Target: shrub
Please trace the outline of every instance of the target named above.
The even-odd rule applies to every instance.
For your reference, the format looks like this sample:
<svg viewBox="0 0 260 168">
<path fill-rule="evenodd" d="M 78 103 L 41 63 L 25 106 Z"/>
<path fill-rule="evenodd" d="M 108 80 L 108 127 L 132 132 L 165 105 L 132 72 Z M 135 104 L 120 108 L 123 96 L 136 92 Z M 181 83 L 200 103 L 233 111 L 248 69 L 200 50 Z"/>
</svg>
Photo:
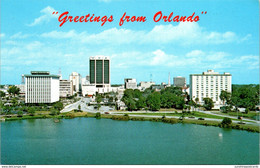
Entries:
<svg viewBox="0 0 260 168">
<path fill-rule="evenodd" d="M 173 124 L 178 123 L 178 120 L 173 118 L 166 118 L 162 119 L 162 122 L 169 123 Z"/>
<path fill-rule="evenodd" d="M 75 114 L 71 113 L 67 113 L 65 116 L 65 118 L 70 118 L 70 119 L 75 117 Z"/>
<path fill-rule="evenodd" d="M 112 120 L 119 120 L 128 121 L 129 120 L 129 116 L 112 116 Z"/>
<path fill-rule="evenodd" d="M 221 127 L 225 127 L 224 128 L 226 127 L 229 128 L 231 126 L 232 122 L 233 121 L 229 118 L 225 117 L 222 121 L 221 123 Z"/>
<path fill-rule="evenodd" d="M 23 113 L 24 112 L 20 111 L 17 113 L 17 117 L 23 117 Z"/>
<path fill-rule="evenodd" d="M 131 118 L 131 120 L 136 121 L 144 121 L 144 117 L 135 117 Z"/>
<path fill-rule="evenodd" d="M 101 116 L 100 112 L 97 112 L 95 116 L 96 119 L 100 119 L 101 117 Z"/>
</svg>

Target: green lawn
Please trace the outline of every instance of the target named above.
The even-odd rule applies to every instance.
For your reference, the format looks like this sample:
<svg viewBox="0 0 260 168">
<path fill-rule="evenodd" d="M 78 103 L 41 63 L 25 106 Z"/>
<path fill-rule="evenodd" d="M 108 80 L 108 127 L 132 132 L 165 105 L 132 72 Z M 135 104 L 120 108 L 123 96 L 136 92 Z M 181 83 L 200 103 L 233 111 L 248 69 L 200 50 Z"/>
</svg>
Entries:
<svg viewBox="0 0 260 168">
<path fill-rule="evenodd" d="M 187 113 L 186 112 L 185 117 L 190 117 L 205 118 L 223 119 L 224 117 L 208 114 L 203 113 L 199 112 L 193 112 L 191 113 Z M 179 113 L 122 113 L 125 114 L 142 115 L 146 115 L 161 116 L 165 115 L 168 116 L 175 116 L 179 117 L 183 114 Z M 233 119 L 231 120 L 240 121 L 239 119 L 238 119 Z M 249 122 L 251 121 L 246 121 Z"/>
<path fill-rule="evenodd" d="M 215 114 L 229 115 L 232 116 L 238 116 L 236 115 L 241 116 L 242 116 L 246 118 L 252 119 L 256 119 L 254 117 L 258 116 L 260 114 L 253 111 L 250 111 L 248 114 L 239 112 L 238 113 L 236 112 L 231 112 L 225 113 L 219 112 Z"/>
</svg>

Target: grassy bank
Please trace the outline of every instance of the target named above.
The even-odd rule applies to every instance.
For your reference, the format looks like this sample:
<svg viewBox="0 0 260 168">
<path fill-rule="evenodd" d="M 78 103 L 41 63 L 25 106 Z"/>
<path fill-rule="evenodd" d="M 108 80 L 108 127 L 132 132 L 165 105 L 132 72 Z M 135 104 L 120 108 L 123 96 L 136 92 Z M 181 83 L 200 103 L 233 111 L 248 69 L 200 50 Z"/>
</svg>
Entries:
<svg viewBox="0 0 260 168">
<path fill-rule="evenodd" d="M 221 122 L 216 121 L 198 120 L 190 119 L 186 118 L 182 120 L 181 119 L 171 118 L 167 118 L 159 117 L 163 114 L 153 113 L 155 114 L 150 114 L 153 115 L 158 114 L 158 118 L 152 118 L 147 115 L 147 117 L 138 117 L 136 116 L 134 117 L 127 114 L 123 115 L 113 115 L 103 114 L 102 113 L 101 118 L 105 118 L 110 119 L 122 121 L 130 121 L 128 120 L 135 121 L 144 121 L 161 122 L 173 124 L 181 123 L 186 124 L 196 124 L 200 125 L 209 126 L 222 127 Z M 25 115 L 21 117 L 14 116 L 10 117 L 1 117 L 4 118 L 6 122 L 7 121 L 21 120 L 26 119 L 42 119 L 49 118 L 66 119 L 70 119 L 78 117 L 95 117 L 96 115 L 95 113 L 79 112 L 66 112 L 68 113 L 64 113 L 57 115 L 41 114 L 33 115 L 35 116 Z M 260 132 L 259 127 L 260 126 L 246 124 L 242 125 L 233 123 L 227 128 L 232 129 L 244 130 L 252 132 Z M 136 113 L 143 115 L 148 113 Z M 173 114 L 179 116 L 182 114 Z M 135 113 L 130 113 L 133 114 Z"/>
<path fill-rule="evenodd" d="M 212 115 L 199 112 L 193 112 L 189 113 L 185 113 L 185 117 L 196 117 L 200 118 L 198 117 L 207 118 L 221 119 L 225 118 L 224 117 Z M 126 114 L 141 115 L 146 115 L 150 116 L 148 115 L 157 116 L 164 116 L 162 115 L 168 116 L 172 116 L 181 117 L 182 115 L 182 113 L 123 113 Z"/>
</svg>

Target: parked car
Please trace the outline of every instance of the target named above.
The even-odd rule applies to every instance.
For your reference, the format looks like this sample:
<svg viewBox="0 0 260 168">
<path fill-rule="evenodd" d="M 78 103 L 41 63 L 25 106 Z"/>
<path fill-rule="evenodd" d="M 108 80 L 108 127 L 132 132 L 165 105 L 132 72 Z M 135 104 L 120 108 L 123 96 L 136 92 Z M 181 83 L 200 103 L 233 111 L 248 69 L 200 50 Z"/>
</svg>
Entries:
<svg viewBox="0 0 260 168">
<path fill-rule="evenodd" d="M 111 114 L 109 112 L 105 112 L 105 114 Z"/>
<path fill-rule="evenodd" d="M 198 118 L 198 120 L 206 120 L 203 118 Z"/>
</svg>

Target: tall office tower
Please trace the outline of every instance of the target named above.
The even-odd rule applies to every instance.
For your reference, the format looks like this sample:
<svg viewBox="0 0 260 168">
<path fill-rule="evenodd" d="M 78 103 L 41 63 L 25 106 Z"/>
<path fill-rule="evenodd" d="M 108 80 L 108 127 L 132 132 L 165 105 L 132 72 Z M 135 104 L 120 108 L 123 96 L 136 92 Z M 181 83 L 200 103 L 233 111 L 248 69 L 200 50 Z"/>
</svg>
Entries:
<svg viewBox="0 0 260 168">
<path fill-rule="evenodd" d="M 59 101 L 59 76 L 57 75 L 52 75 L 47 71 L 31 71 L 31 74 L 25 75 L 25 103 L 52 103 L 58 101 Z"/>
<path fill-rule="evenodd" d="M 216 104 L 221 104 L 221 101 L 219 97 L 221 93 L 222 90 L 230 92 L 233 91 L 231 87 L 232 83 L 231 79 L 232 77 L 230 73 L 219 74 L 218 72 L 214 72 L 214 70 L 209 70 L 206 72 L 201 73 L 203 74 L 191 74 L 190 77 L 190 95 L 191 99 L 195 101 L 196 98 L 198 98 L 200 103 L 204 102 L 203 101 L 203 98 L 211 98 L 214 102 Z"/>
<path fill-rule="evenodd" d="M 183 77 L 177 76 L 179 77 L 175 77 L 173 78 L 174 82 L 174 86 L 179 87 L 184 87 L 186 85 L 186 81 L 185 77 Z"/>
<path fill-rule="evenodd" d="M 108 92 L 110 87 L 110 58 L 107 56 L 93 56 L 95 57 L 90 57 L 89 62 L 90 60 L 90 84 L 94 84 L 98 90 L 99 90 L 102 92 Z"/>
<path fill-rule="evenodd" d="M 76 92 L 77 93 L 81 92 L 81 75 L 80 74 L 76 72 L 72 72 L 69 79 L 70 79 L 71 82 L 72 80 L 73 90 L 73 96 Z"/>
</svg>

